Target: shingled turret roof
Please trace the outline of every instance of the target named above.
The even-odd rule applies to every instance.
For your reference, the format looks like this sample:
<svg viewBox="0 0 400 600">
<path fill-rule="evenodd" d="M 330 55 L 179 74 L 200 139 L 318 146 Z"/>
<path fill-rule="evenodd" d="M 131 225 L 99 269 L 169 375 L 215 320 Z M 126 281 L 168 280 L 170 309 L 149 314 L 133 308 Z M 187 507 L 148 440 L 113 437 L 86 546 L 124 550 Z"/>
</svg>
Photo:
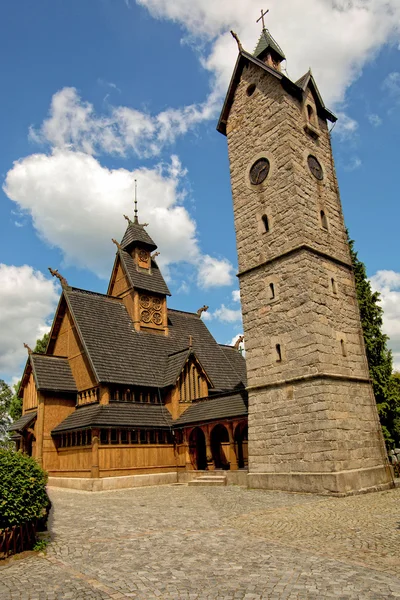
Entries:
<svg viewBox="0 0 400 600">
<path fill-rule="evenodd" d="M 133 244 L 136 244 L 146 248 L 150 251 L 155 250 L 157 246 L 145 229 L 144 226 L 136 222 L 130 221 L 120 244 L 123 249 L 127 249 L 129 247 Z"/>
<path fill-rule="evenodd" d="M 268 48 L 270 48 L 277 53 L 281 60 L 285 60 L 285 56 L 282 50 L 270 33 L 267 29 L 263 29 L 257 45 L 253 55 L 257 58 Z"/>
</svg>

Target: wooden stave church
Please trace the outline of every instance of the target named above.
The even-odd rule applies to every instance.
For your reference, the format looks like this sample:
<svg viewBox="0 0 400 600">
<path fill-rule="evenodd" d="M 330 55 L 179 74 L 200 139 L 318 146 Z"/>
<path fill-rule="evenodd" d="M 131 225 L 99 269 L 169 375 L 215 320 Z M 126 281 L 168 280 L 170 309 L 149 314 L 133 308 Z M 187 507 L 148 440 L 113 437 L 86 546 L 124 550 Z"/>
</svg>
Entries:
<svg viewBox="0 0 400 600">
<path fill-rule="evenodd" d="M 51 477 L 80 478 L 96 478 L 215 469 L 235 470 L 247 468 L 247 402 L 245 361 L 237 347 L 218 345 L 201 318 L 201 309 L 195 314 L 167 308 L 167 298 L 170 293 L 152 252 L 158 248 L 136 217 L 129 223 L 117 251 L 106 295 L 72 287 L 55 271 L 62 284 L 62 290 L 45 355 L 29 352 L 20 388 L 23 404 L 23 416 L 10 427 L 17 448 L 34 456 Z"/>
</svg>

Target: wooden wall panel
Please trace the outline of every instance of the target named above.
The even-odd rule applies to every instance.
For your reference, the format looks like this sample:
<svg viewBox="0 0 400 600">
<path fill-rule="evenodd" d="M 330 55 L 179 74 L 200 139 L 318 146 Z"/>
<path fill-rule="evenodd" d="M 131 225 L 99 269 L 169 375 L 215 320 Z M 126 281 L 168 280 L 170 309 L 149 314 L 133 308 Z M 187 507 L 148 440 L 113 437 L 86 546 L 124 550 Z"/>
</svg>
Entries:
<svg viewBox="0 0 400 600">
<path fill-rule="evenodd" d="M 101 476 L 112 476 L 133 474 L 137 471 L 146 472 L 150 473 L 157 470 L 170 470 L 176 468 L 176 462 L 174 449 L 173 445 L 165 445 L 161 446 L 151 445 L 133 446 L 118 445 L 114 446 L 99 446 L 99 464 Z"/>
<path fill-rule="evenodd" d="M 77 447 L 75 448 L 63 448 L 58 450 L 58 463 L 56 466 L 53 462 L 47 469 L 50 476 L 81 477 L 91 477 L 92 452 L 91 447 Z"/>
<path fill-rule="evenodd" d="M 32 409 L 37 408 L 38 404 L 36 386 L 34 378 L 33 373 L 31 373 L 27 384 L 24 390 L 23 397 L 23 414 Z"/>
<path fill-rule="evenodd" d="M 70 321 L 69 311 L 67 310 L 62 320 L 59 332 L 54 345 L 53 354 L 57 356 L 69 356 L 69 344 L 68 346 L 69 331 L 71 326 Z"/>
<path fill-rule="evenodd" d="M 122 268 L 121 264 L 118 262 L 116 269 L 115 275 L 113 275 L 113 281 L 110 288 L 109 294 L 117 297 L 124 293 L 131 287 L 126 277 Z"/>
<path fill-rule="evenodd" d="M 59 398 L 44 394 L 42 394 L 43 400 L 44 415 L 43 434 L 43 449 L 42 453 L 43 459 L 43 468 L 48 471 L 60 468 L 59 465 L 59 455 L 53 439 L 50 432 L 69 415 L 75 410 L 75 399 Z"/>
</svg>

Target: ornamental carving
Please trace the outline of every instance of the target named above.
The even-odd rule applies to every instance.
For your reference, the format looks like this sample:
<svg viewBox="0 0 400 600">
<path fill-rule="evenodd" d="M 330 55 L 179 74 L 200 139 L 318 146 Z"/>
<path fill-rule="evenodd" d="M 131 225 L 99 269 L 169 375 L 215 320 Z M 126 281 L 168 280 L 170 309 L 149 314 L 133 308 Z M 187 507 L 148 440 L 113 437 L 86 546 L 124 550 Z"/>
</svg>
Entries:
<svg viewBox="0 0 400 600">
<path fill-rule="evenodd" d="M 158 312 L 154 312 L 152 318 L 153 322 L 157 325 L 161 325 L 162 323 L 162 317 L 160 313 Z"/>
<path fill-rule="evenodd" d="M 153 298 L 153 306 L 154 310 L 159 311 L 161 310 L 162 304 L 161 299 L 157 298 Z"/>
<path fill-rule="evenodd" d="M 144 250 L 140 250 L 139 253 L 139 260 L 142 262 L 148 262 L 149 254 L 148 252 Z"/>
<path fill-rule="evenodd" d="M 140 315 L 140 319 L 142 323 L 147 324 L 152 324 L 158 326 L 163 326 L 163 317 L 162 312 L 163 306 L 163 302 L 161 298 L 149 296 L 145 294 L 139 295 Z"/>
<path fill-rule="evenodd" d="M 152 317 L 152 316 L 149 310 L 143 310 L 141 313 L 141 321 L 145 322 L 143 323 L 148 323 L 151 321 Z"/>
<path fill-rule="evenodd" d="M 146 295 L 141 295 L 140 298 L 140 305 L 144 308 L 148 309 L 150 306 L 151 302 L 150 298 Z"/>
</svg>

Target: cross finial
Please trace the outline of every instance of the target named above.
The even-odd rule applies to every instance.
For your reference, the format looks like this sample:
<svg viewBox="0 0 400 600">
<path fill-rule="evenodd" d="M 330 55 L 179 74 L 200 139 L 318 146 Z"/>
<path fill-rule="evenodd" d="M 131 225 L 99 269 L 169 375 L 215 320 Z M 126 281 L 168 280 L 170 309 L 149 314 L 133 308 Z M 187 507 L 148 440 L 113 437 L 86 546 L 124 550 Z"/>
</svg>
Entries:
<svg viewBox="0 0 400 600">
<path fill-rule="evenodd" d="M 137 224 L 139 223 L 138 218 L 137 199 L 137 181 L 135 178 L 134 182 L 135 186 L 135 193 L 134 204 L 135 208 L 134 209 L 134 223 Z"/>
<path fill-rule="evenodd" d="M 261 14 L 260 18 L 258 18 L 256 22 L 258 23 L 261 19 L 262 22 L 262 26 L 264 32 L 265 28 L 266 30 L 264 18 L 265 16 L 269 11 L 269 9 L 268 9 L 264 12 L 262 8 L 261 10 Z"/>
</svg>

